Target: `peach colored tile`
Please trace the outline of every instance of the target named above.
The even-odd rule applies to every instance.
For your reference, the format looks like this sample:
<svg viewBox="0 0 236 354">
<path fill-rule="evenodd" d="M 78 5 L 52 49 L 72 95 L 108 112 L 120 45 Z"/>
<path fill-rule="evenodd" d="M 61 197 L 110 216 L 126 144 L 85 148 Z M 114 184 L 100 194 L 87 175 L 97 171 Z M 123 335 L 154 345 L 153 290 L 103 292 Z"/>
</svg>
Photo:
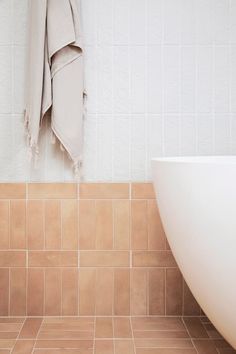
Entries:
<svg viewBox="0 0 236 354">
<path fill-rule="evenodd" d="M 187 348 L 137 348 L 136 350 L 136 354 L 197 354 L 196 350 L 195 349 Z"/>
<path fill-rule="evenodd" d="M 151 250 L 164 250 L 166 247 L 166 239 L 164 231 L 160 217 L 158 210 L 157 205 L 155 200 L 149 200 L 148 203 L 148 248 Z"/>
<path fill-rule="evenodd" d="M 175 338 L 189 338 L 188 332 L 185 330 L 169 330 L 171 331 L 165 330 L 149 330 L 151 331 L 146 330 L 140 331 L 142 330 L 138 331 L 134 331 L 134 338 L 147 338 L 145 339 L 151 338 L 155 339 L 162 338 L 174 339 Z"/>
<path fill-rule="evenodd" d="M 26 205 L 25 201 L 21 200 L 12 200 L 10 203 L 10 248 L 15 249 L 25 249 L 26 247 Z"/>
<path fill-rule="evenodd" d="M 200 307 L 194 297 L 185 281 L 184 282 L 184 315 L 188 316 L 189 315 L 194 315 L 199 316 L 201 311 Z"/>
<path fill-rule="evenodd" d="M 0 332 L 0 339 L 16 339 L 18 336 L 18 332 Z"/>
<path fill-rule="evenodd" d="M 107 267 L 105 266 L 112 267 L 128 267 L 129 265 L 129 251 L 81 251 L 80 254 L 80 266 L 83 267 Z"/>
<path fill-rule="evenodd" d="M 45 269 L 45 316 L 61 315 L 61 269 L 53 268 L 47 268 L 49 269 Z"/>
<path fill-rule="evenodd" d="M 93 341 L 91 340 L 37 340 L 35 344 L 35 348 L 43 348 L 52 349 L 56 348 L 61 349 L 67 349 L 65 348 L 72 349 L 91 349 L 93 346 Z M 78 353 L 80 354 L 80 350 Z M 51 352 L 50 350 L 49 353 Z"/>
<path fill-rule="evenodd" d="M 130 314 L 130 269 L 115 269 L 114 272 L 114 315 L 124 316 Z"/>
<path fill-rule="evenodd" d="M 40 328 L 40 326 L 42 322 L 42 318 L 27 318 L 21 330 L 19 335 L 19 339 L 35 339 L 37 335 Z"/>
<path fill-rule="evenodd" d="M 132 183 L 131 186 L 131 198 L 134 199 L 156 199 L 154 190 L 153 185 L 152 183 Z"/>
<path fill-rule="evenodd" d="M 113 292 L 114 294 L 113 285 L 114 284 L 113 269 L 111 268 L 99 268 L 101 269 L 97 269 L 96 278 L 96 315 L 101 316 L 112 315 L 113 305 L 112 307 L 113 301 Z"/>
<path fill-rule="evenodd" d="M 26 315 L 26 269 L 24 268 L 11 268 L 10 271 L 10 315 L 13 316 L 22 316 Z"/>
<path fill-rule="evenodd" d="M 13 348 L 14 344 L 15 344 L 15 340 L 9 339 L 4 339 L 0 340 L 0 348 L 3 349 L 9 349 Z"/>
<path fill-rule="evenodd" d="M 112 340 L 96 340 L 95 343 L 95 354 L 114 354 L 114 344 Z"/>
<path fill-rule="evenodd" d="M 31 199 L 70 199 L 77 198 L 77 185 L 73 183 L 32 183 L 28 184 L 28 198 Z"/>
<path fill-rule="evenodd" d="M 26 195 L 26 185 L 22 183 L 0 183 L 0 199 L 24 199 Z"/>
<path fill-rule="evenodd" d="M 132 269 L 131 272 L 131 314 L 134 315 L 146 315 L 147 313 L 147 285 L 148 287 L 147 280 L 147 273 L 146 269 Z"/>
<path fill-rule="evenodd" d="M 155 268 L 149 270 L 149 315 L 164 315 L 165 313 L 165 270 L 163 269 L 155 269 Z"/>
<path fill-rule="evenodd" d="M 114 224 L 114 248 L 117 249 L 124 250 L 128 250 L 130 247 L 130 201 L 128 200 L 115 200 L 113 202 Z"/>
<path fill-rule="evenodd" d="M 95 200 L 80 200 L 79 203 L 79 246 L 80 250 L 93 249 L 97 248 L 96 247 L 96 223 L 95 204 L 96 204 Z"/>
<path fill-rule="evenodd" d="M 115 347 L 115 354 L 135 354 L 133 341 L 131 340 L 116 340 L 114 341 Z"/>
<path fill-rule="evenodd" d="M 0 200 L 0 236 L 1 234 L 0 241 L 0 249 L 8 249 L 9 247 L 9 202 Z"/>
<path fill-rule="evenodd" d="M 113 328 L 112 317 L 96 317 L 95 338 L 113 338 Z"/>
<path fill-rule="evenodd" d="M 29 267 L 61 267 L 59 266 L 66 267 L 77 267 L 78 263 L 78 256 L 76 251 L 29 251 L 28 257 Z"/>
<path fill-rule="evenodd" d="M 62 200 L 61 204 L 62 212 L 62 247 L 63 249 L 72 250 L 77 250 L 78 248 L 78 217 L 77 200 Z"/>
<path fill-rule="evenodd" d="M 147 201 L 145 200 L 133 200 L 131 203 L 131 246 L 133 250 L 146 250 L 148 247 L 148 233 L 147 212 Z"/>
<path fill-rule="evenodd" d="M 34 200 L 28 200 L 27 203 L 27 209 L 26 218 L 28 247 L 30 249 L 44 249 L 44 201 Z"/>
<path fill-rule="evenodd" d="M 134 251 L 133 254 L 133 266 L 136 267 L 175 267 L 177 266 L 174 258 L 171 251 Z"/>
<path fill-rule="evenodd" d="M 66 349 L 62 348 L 64 349 L 50 349 L 50 354 L 93 354 L 93 349 L 82 349 L 80 348 L 78 353 L 78 349 Z M 37 349 L 35 350 L 34 350 L 33 354 L 49 354 L 48 349 Z"/>
<path fill-rule="evenodd" d="M 86 269 L 80 269 L 79 272 L 79 313 L 81 316 L 88 315 L 94 315 L 95 313 L 96 287 L 96 269 L 88 269 L 84 268 Z"/>
<path fill-rule="evenodd" d="M 80 189 L 79 194 L 81 199 L 128 199 L 129 197 L 129 184 L 125 183 L 83 183 L 79 185 Z"/>
<path fill-rule="evenodd" d="M 170 269 L 166 269 L 166 315 L 182 315 L 183 299 L 183 280 L 182 275 L 179 270 L 178 268 L 168 268 Z"/>
<path fill-rule="evenodd" d="M 28 271 L 28 280 L 27 301 L 27 306 L 28 316 L 38 316 L 43 315 L 44 309 L 44 270 L 39 268 L 33 269 L 35 268 L 29 268 Z"/>
<path fill-rule="evenodd" d="M 96 203 L 96 249 L 101 250 L 105 249 L 105 250 L 114 248 L 113 247 L 113 218 L 112 201 L 106 200 L 97 200 Z"/>
<path fill-rule="evenodd" d="M 161 331 L 159 330 L 166 331 L 185 331 L 186 329 L 181 319 L 182 318 L 174 317 L 157 317 L 153 316 L 151 317 L 132 317 L 132 326 L 134 331 L 138 330 L 153 331 Z"/>
<path fill-rule="evenodd" d="M 3 316 L 7 316 L 8 314 L 8 309 L 9 291 L 9 270 L 6 268 L 0 268 L 0 315 Z"/>
<path fill-rule="evenodd" d="M 78 315 L 78 272 L 77 268 L 73 268 L 69 269 L 68 268 L 64 268 L 63 270 L 62 268 L 62 315 Z"/>
<path fill-rule="evenodd" d="M 56 331 L 54 330 L 61 331 L 94 331 L 94 318 L 92 317 L 62 317 L 58 316 L 60 317 L 45 317 L 40 331 L 52 331 L 50 330 Z"/>
<path fill-rule="evenodd" d="M 194 345 L 196 348 L 198 352 L 198 354 L 217 354 L 219 353 L 216 348 L 214 342 L 211 340 L 194 340 Z"/>
<path fill-rule="evenodd" d="M 152 339 L 148 338 L 150 339 L 135 339 L 135 344 L 136 348 L 183 348 L 193 348 L 193 343 L 192 345 L 191 339 L 179 339 L 181 338 L 175 339 L 162 339 L 164 338 L 158 339 Z"/>
<path fill-rule="evenodd" d="M 114 338 L 132 338 L 132 333 L 130 319 L 126 317 L 114 317 L 113 320 L 114 334 Z"/>
<path fill-rule="evenodd" d="M 48 249 L 52 249 L 54 250 L 61 249 L 61 205 L 60 201 L 56 200 L 49 200 L 45 201 L 45 248 Z"/>
<path fill-rule="evenodd" d="M 25 317 L 21 316 L 23 317 L 0 317 L 0 324 L 8 323 L 11 324 L 21 324 L 25 321 Z"/>
<path fill-rule="evenodd" d="M 59 329 L 61 330 L 46 330 L 40 331 L 39 336 L 38 334 L 38 339 L 50 340 L 61 339 L 73 340 L 76 339 L 93 339 L 94 337 L 94 331 L 90 331 L 82 330 L 81 331 L 75 330 L 63 330 Z"/>
<path fill-rule="evenodd" d="M 195 317 L 184 317 L 184 319 L 183 319 L 188 331 L 191 338 L 197 338 L 195 339 L 202 338 L 209 338 L 209 337 L 204 327 L 199 318 Z"/>
<path fill-rule="evenodd" d="M 26 252 L 24 251 L 0 251 L 0 267 L 24 267 L 26 264 Z"/>
<path fill-rule="evenodd" d="M 22 326 L 22 323 L 0 323 L 0 331 L 5 332 L 10 332 L 15 331 L 19 332 Z"/>
<path fill-rule="evenodd" d="M 12 354 L 31 354 L 34 346 L 34 340 L 18 340 L 15 345 L 13 349 Z"/>
</svg>

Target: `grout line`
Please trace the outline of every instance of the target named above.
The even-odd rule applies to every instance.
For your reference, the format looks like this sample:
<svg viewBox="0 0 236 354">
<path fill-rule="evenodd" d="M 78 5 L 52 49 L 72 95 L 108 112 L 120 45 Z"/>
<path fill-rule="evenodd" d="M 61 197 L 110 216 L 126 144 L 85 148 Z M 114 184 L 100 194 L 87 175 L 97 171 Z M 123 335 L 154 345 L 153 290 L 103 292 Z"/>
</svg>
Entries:
<svg viewBox="0 0 236 354">
<path fill-rule="evenodd" d="M 44 317 L 42 317 L 42 320 L 38 330 L 37 334 L 35 338 L 35 341 L 31 354 L 35 353 L 34 352 L 35 346 L 38 339 L 39 334 L 41 330 L 43 322 L 44 322 Z"/>
<path fill-rule="evenodd" d="M 181 320 L 188 334 L 193 346 L 196 351 L 196 353 L 199 353 L 194 343 L 193 338 L 192 338 L 188 329 L 187 325 L 186 325 L 184 320 L 182 316 L 181 319 Z M 210 338 L 205 338 L 208 339 Z"/>
</svg>

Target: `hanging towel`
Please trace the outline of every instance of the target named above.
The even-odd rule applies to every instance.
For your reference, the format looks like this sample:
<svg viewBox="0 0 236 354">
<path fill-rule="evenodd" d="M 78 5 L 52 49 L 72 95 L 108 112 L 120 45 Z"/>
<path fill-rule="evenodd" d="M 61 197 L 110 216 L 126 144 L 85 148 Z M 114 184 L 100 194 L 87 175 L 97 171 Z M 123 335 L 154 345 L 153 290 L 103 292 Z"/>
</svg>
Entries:
<svg viewBox="0 0 236 354">
<path fill-rule="evenodd" d="M 80 17 L 78 4 L 78 0 L 30 0 L 29 46 L 28 56 L 26 98 L 25 122 L 27 128 L 29 145 L 33 154 L 38 155 L 38 146 L 39 132 L 43 118 L 47 112 L 50 112 L 51 118 L 51 127 L 53 132 L 69 155 L 73 162 L 76 172 L 78 172 L 82 157 L 84 95 L 83 61 L 82 50 L 82 41 L 80 27 Z"/>
</svg>

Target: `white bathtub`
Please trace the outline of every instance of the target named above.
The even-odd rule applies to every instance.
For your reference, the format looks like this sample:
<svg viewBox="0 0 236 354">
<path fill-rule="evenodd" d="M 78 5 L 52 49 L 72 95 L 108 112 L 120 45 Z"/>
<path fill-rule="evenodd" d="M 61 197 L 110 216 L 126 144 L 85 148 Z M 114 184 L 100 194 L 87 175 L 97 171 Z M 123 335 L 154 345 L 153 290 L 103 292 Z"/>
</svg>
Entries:
<svg viewBox="0 0 236 354">
<path fill-rule="evenodd" d="M 201 307 L 218 330 L 236 350 L 236 157 L 221 157 L 197 157 L 157 158 L 152 160 L 153 178 L 159 208 L 165 231 L 176 260 L 188 284 Z"/>
</svg>

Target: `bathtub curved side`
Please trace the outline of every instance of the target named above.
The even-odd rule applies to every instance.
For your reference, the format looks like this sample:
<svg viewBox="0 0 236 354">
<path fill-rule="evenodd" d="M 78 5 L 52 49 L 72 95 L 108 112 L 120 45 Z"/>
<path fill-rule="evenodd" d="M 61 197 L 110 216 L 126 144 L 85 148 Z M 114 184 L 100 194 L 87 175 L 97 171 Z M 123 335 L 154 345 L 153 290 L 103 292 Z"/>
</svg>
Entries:
<svg viewBox="0 0 236 354">
<path fill-rule="evenodd" d="M 161 159 L 152 161 L 153 179 L 160 213 L 165 231 L 172 250 L 178 264 L 191 290 L 204 311 L 222 335 L 236 348 L 236 213 L 236 164 L 203 162 L 195 160 L 186 162 Z"/>
</svg>

